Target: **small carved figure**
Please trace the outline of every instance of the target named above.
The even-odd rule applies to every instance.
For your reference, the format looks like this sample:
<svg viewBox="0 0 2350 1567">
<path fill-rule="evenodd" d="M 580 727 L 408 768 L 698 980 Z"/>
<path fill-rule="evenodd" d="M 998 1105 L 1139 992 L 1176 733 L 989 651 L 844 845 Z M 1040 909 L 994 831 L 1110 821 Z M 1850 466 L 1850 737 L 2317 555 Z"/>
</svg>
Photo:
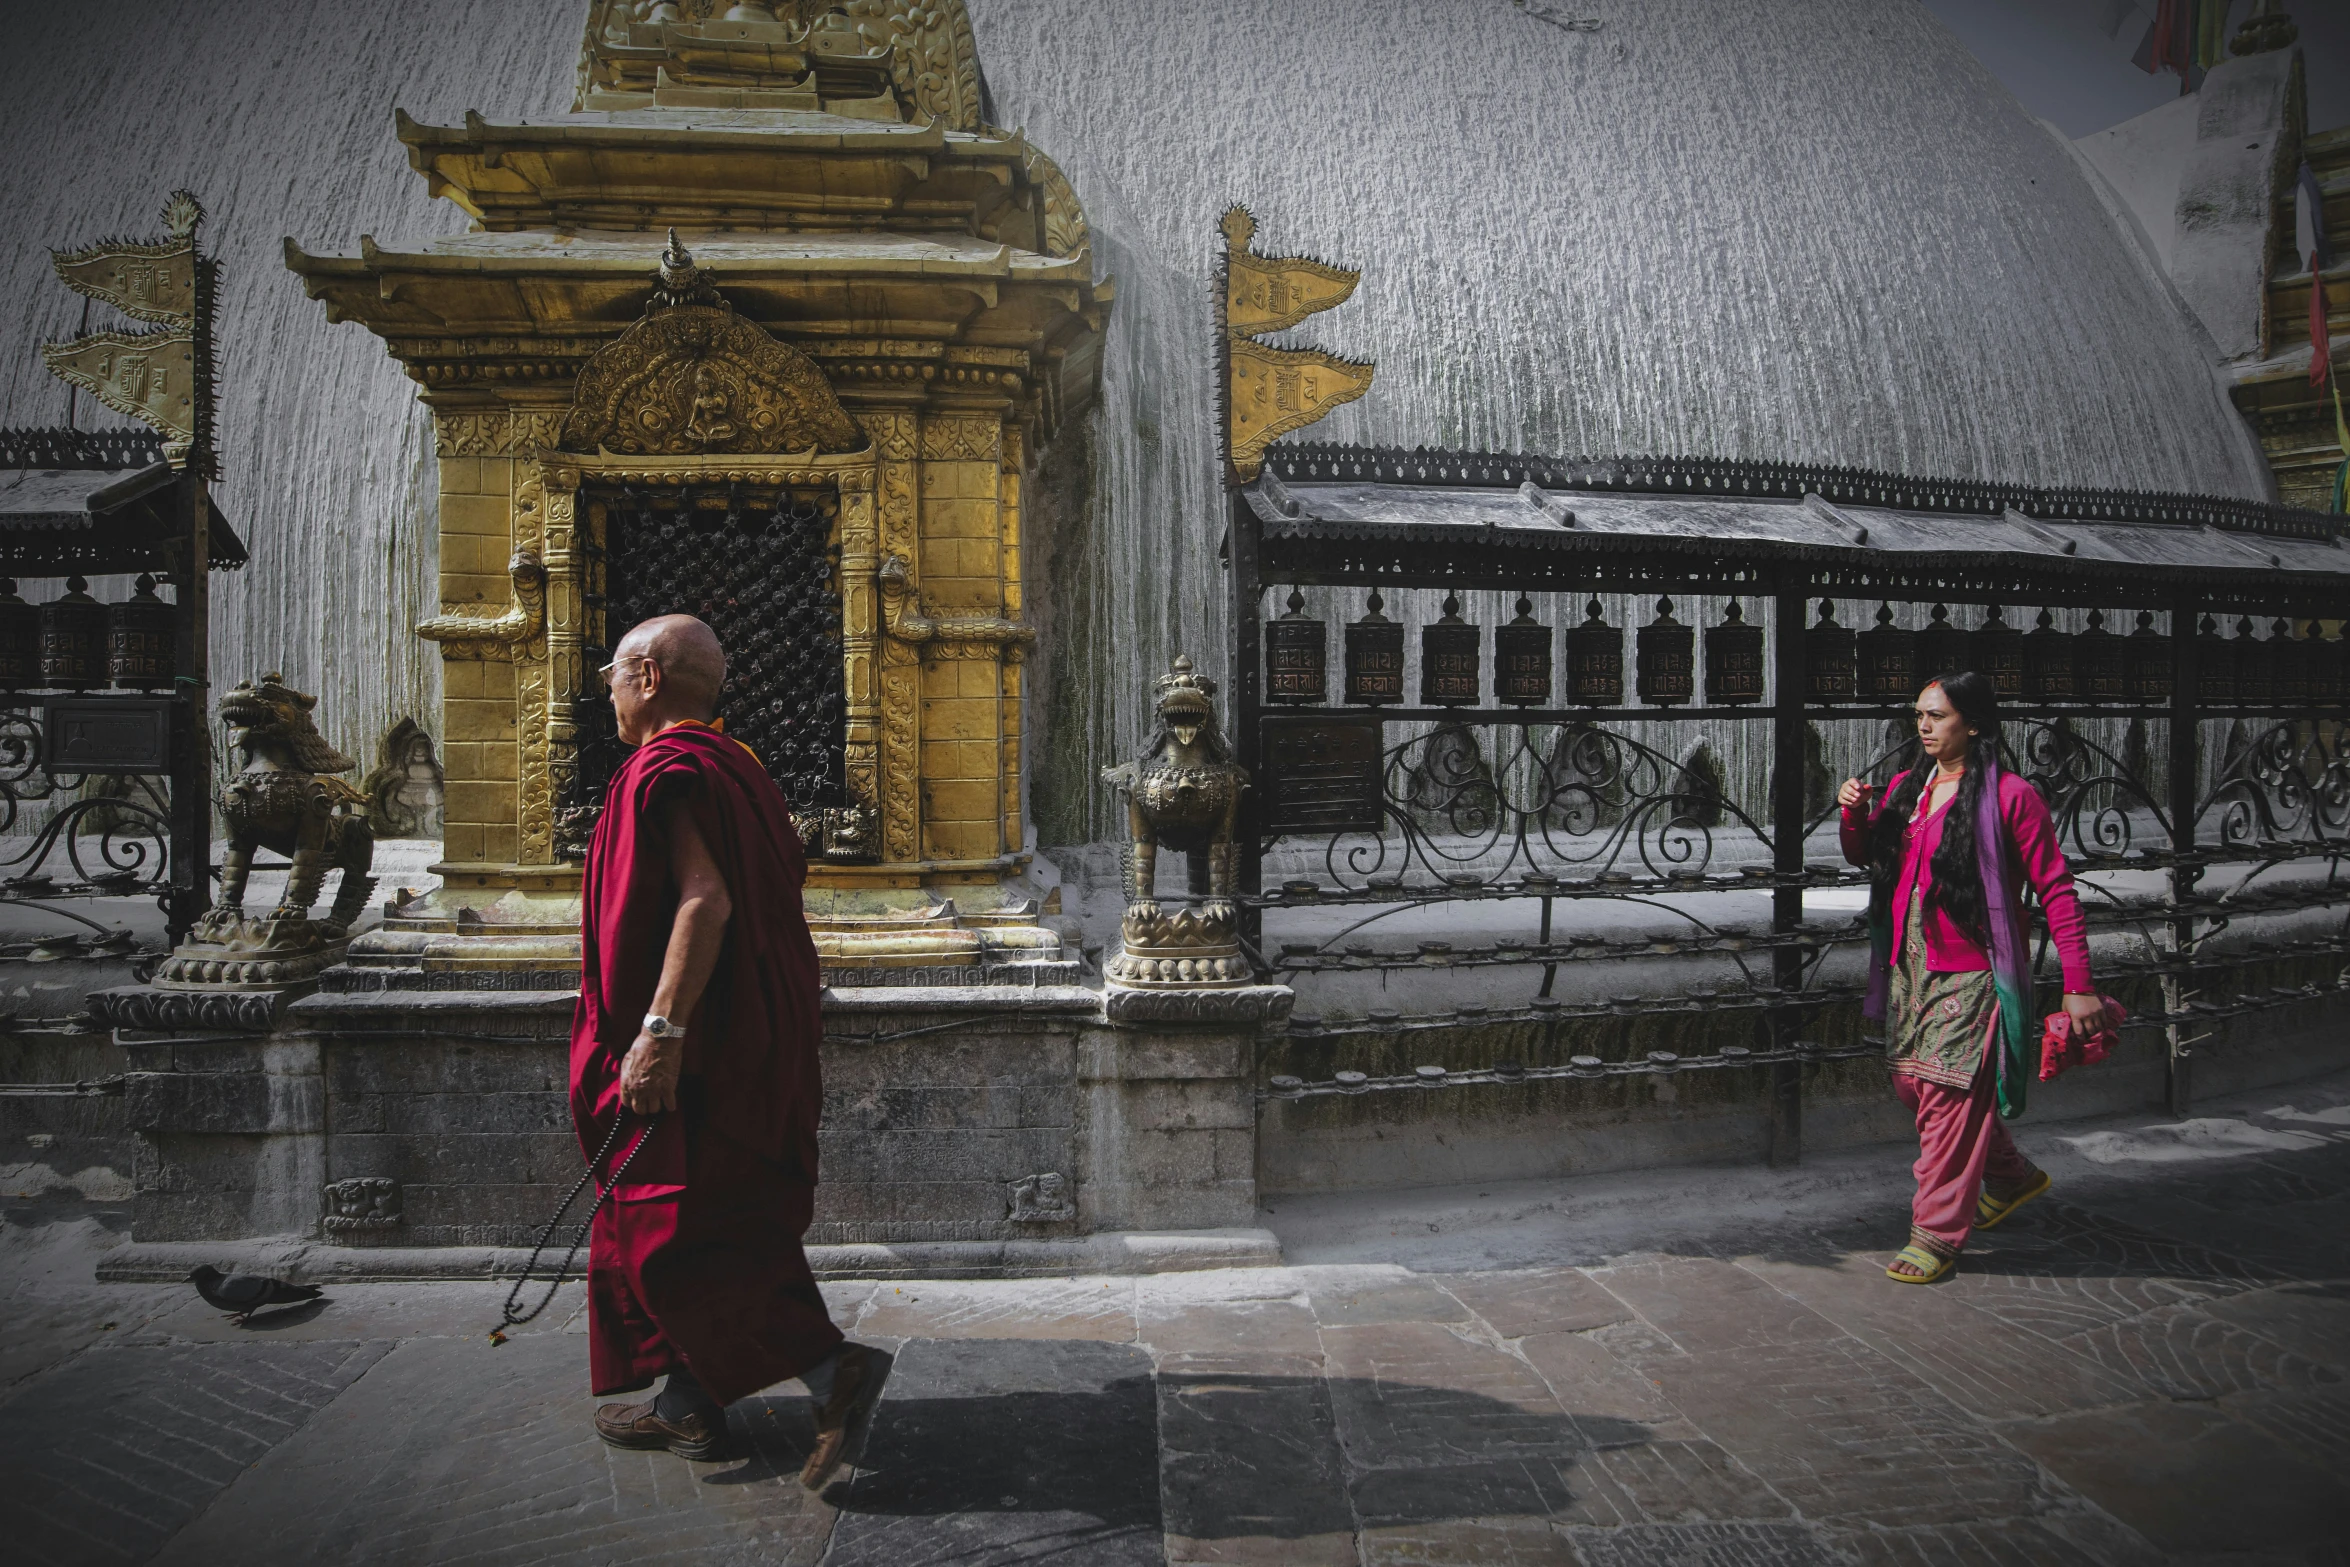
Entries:
<svg viewBox="0 0 2350 1567">
<path fill-rule="evenodd" d="M 707 446 L 733 439 L 737 428 L 731 416 L 731 401 L 716 371 L 705 360 L 694 368 L 692 397 L 686 429 L 687 435 Z"/>
<path fill-rule="evenodd" d="M 332 1236 L 346 1236 L 395 1229 L 404 1222 L 402 1191 L 397 1180 L 389 1177 L 360 1177 L 331 1182 L 325 1188 L 325 1210 L 322 1227 Z"/>
<path fill-rule="evenodd" d="M 1065 1176 L 1055 1171 L 1026 1176 L 1009 1183 L 1010 1217 L 1014 1222 L 1042 1223 L 1065 1222 L 1077 1216 Z"/>
<path fill-rule="evenodd" d="M 446 781 L 431 737 L 411 718 L 402 717 L 385 735 L 379 747 L 379 763 L 363 780 L 360 788 L 367 801 L 366 816 L 369 829 L 377 838 L 438 836 Z"/>
<path fill-rule="evenodd" d="M 288 687 L 279 673 L 240 683 L 222 700 L 219 711 L 247 765 L 222 791 L 218 803 L 231 831 L 222 866 L 218 901 L 196 926 L 196 940 L 224 943 L 246 932 L 242 905 L 253 852 L 259 846 L 290 857 L 291 865 L 284 897 L 259 933 L 264 948 L 306 947 L 343 938 L 376 886 L 371 868 L 374 838 L 363 815 L 368 797 L 334 775 L 350 771 L 357 764 L 328 745 L 310 718 L 317 699 Z M 344 873 L 328 917 L 312 927 L 307 916 L 330 864 Z"/>
<path fill-rule="evenodd" d="M 1226 985 L 1246 983 L 1252 975 L 1234 936 L 1235 835 L 1240 803 L 1249 781 L 1214 722 L 1215 680 L 1196 675 L 1191 659 L 1178 654 L 1168 675 L 1157 680 L 1159 730 L 1135 761 L 1103 770 L 1102 778 L 1127 796 L 1129 837 L 1122 864 L 1126 909 L 1121 924 L 1123 949 L 1106 970 L 1111 979 L 1127 984 Z M 1185 853 L 1192 906 L 1169 916 L 1160 907 L 1155 886 L 1158 851 L 1162 846 Z"/>
</svg>

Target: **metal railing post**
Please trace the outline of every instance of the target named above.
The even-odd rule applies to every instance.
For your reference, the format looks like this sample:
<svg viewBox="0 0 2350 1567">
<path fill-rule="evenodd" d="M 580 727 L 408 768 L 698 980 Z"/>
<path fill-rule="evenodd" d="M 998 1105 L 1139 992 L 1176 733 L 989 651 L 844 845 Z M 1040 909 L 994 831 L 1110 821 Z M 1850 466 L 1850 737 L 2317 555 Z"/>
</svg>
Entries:
<svg viewBox="0 0 2350 1567">
<path fill-rule="evenodd" d="M 2195 849 L 2199 775 L 2199 651 L 2196 634 L 2197 596 L 2183 591 L 2172 596 L 2172 689 L 2169 720 L 2170 735 L 2167 789 L 2174 856 L 2187 857 Z M 2162 979 L 2163 1006 L 2170 1019 L 2165 1028 L 2167 1051 L 2166 1103 L 2173 1116 L 2188 1116 L 2192 1104 L 2193 1048 L 2202 1041 L 2178 1020 L 2190 995 L 2184 976 L 2195 933 L 2195 920 L 2180 907 L 2193 895 L 2201 874 L 2200 866 L 2175 862 L 2170 871 L 2170 964 Z"/>
<path fill-rule="evenodd" d="M 1798 577 L 1781 582 L 1775 597 L 1772 652 L 1773 791 L 1771 805 L 1774 868 L 1773 931 L 1781 936 L 1795 933 L 1802 924 L 1806 810 L 1807 676 L 1804 635 L 1809 583 Z M 1802 1159 L 1803 1068 L 1800 1062 L 1780 1061 L 1771 1064 L 1767 1095 L 1768 1162 L 1774 1166 L 1791 1166 Z M 1779 994 L 1769 1016 L 1771 1047 L 1784 1050 L 1796 1042 L 1799 1015 L 1787 1004 L 1802 982 L 1802 953 L 1784 943 L 1773 949 L 1774 983 Z"/>
</svg>

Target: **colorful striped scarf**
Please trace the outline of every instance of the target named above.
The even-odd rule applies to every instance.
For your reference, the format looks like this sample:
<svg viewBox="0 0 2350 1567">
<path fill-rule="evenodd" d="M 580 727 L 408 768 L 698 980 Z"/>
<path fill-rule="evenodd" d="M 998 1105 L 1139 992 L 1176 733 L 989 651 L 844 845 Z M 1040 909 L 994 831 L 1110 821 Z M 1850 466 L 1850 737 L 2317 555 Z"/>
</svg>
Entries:
<svg viewBox="0 0 2350 1567">
<path fill-rule="evenodd" d="M 2009 847 L 2000 806 L 2003 772 L 1991 747 L 1983 747 L 1978 763 L 1985 773 L 1977 808 L 1976 841 L 1989 934 L 1988 951 L 1998 1007 L 1995 1080 L 1998 1109 L 2003 1118 L 2013 1119 L 2025 1112 L 2027 1088 L 2038 1063 L 2032 1048 L 2033 986 L 2026 929 L 2013 896 Z M 1864 1017 L 1882 1021 L 1887 1011 L 1893 938 L 1892 887 L 1873 887 L 1869 915 L 1872 956 L 1869 982 L 1863 1006 Z"/>
</svg>

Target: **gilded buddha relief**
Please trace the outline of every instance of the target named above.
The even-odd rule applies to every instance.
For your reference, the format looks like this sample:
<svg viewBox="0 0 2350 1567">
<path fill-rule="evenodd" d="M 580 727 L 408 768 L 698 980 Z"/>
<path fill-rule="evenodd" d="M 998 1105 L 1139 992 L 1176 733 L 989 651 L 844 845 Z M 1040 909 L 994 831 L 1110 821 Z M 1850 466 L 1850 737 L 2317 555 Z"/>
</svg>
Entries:
<svg viewBox="0 0 2350 1567">
<path fill-rule="evenodd" d="M 864 450 L 870 441 L 841 405 L 822 372 L 807 356 L 737 315 L 671 231 L 660 265 L 660 281 L 643 319 L 590 360 L 579 376 L 574 403 L 563 424 L 559 444 L 566 451 L 637 456 L 687 456 L 718 453 L 840 453 Z"/>
</svg>

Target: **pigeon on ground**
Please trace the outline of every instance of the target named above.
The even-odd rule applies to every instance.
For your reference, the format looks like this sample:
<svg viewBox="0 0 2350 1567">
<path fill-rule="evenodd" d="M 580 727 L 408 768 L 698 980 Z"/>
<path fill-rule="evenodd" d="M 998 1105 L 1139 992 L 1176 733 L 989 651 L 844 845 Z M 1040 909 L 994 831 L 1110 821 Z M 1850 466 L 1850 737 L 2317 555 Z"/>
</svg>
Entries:
<svg viewBox="0 0 2350 1567">
<path fill-rule="evenodd" d="M 322 1293 L 319 1286 L 295 1284 L 265 1277 L 246 1275 L 225 1276 L 217 1269 L 207 1265 L 195 1268 L 188 1277 L 206 1302 L 228 1313 L 230 1320 L 243 1325 L 253 1312 L 267 1306 L 293 1304 L 319 1299 Z"/>
</svg>

